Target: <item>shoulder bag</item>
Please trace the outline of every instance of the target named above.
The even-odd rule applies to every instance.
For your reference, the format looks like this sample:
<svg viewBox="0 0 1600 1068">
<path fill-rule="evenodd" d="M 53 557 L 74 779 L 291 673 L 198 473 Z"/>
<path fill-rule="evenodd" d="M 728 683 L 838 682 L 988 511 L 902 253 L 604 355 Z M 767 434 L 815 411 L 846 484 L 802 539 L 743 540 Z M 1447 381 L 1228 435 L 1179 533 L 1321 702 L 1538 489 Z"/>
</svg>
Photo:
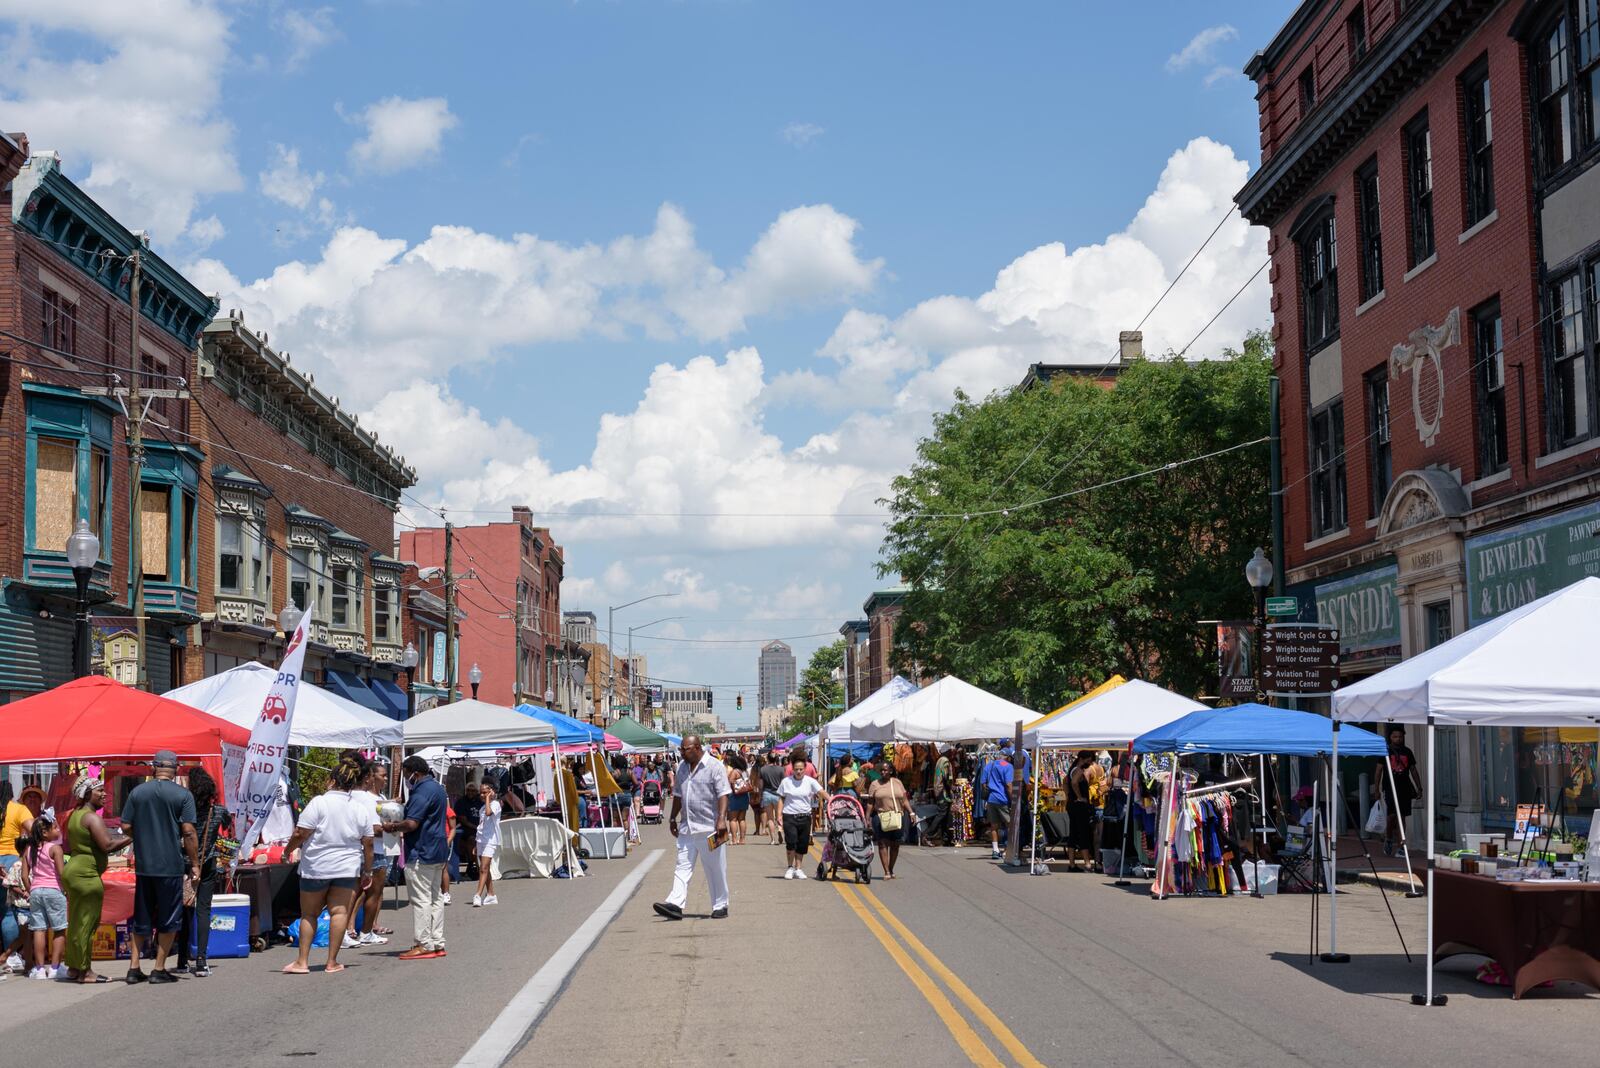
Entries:
<svg viewBox="0 0 1600 1068">
<path fill-rule="evenodd" d="M 897 807 L 889 811 L 878 813 L 879 826 L 884 833 L 899 832 L 902 828 L 902 811 Z M 898 800 L 895 796 L 895 790 L 899 785 L 896 780 L 890 780 L 889 791 L 891 795 L 891 800 Z"/>
</svg>

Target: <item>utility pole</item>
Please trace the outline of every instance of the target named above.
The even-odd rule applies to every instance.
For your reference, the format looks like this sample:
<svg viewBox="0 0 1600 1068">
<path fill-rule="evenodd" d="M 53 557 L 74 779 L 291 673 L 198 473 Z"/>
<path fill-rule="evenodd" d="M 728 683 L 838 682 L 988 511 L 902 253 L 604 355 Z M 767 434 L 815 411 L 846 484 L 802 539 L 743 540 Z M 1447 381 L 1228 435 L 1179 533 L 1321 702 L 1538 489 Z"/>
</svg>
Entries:
<svg viewBox="0 0 1600 1068">
<path fill-rule="evenodd" d="M 140 299 L 143 235 L 137 233 L 130 259 L 130 291 L 131 331 L 130 380 L 126 410 L 129 432 L 129 449 L 130 549 L 132 569 L 132 611 L 135 618 L 137 647 L 136 662 L 136 687 L 148 691 L 142 532 L 142 469 L 144 454 L 142 430 L 146 403 L 141 395 L 141 362 L 140 339 L 141 312 Z"/>
<path fill-rule="evenodd" d="M 444 587 L 446 625 L 445 630 L 445 660 L 446 700 L 450 704 L 456 700 L 455 693 L 456 682 L 455 643 L 456 626 L 455 613 L 455 580 L 453 574 L 453 525 L 447 520 L 445 524 Z"/>
</svg>

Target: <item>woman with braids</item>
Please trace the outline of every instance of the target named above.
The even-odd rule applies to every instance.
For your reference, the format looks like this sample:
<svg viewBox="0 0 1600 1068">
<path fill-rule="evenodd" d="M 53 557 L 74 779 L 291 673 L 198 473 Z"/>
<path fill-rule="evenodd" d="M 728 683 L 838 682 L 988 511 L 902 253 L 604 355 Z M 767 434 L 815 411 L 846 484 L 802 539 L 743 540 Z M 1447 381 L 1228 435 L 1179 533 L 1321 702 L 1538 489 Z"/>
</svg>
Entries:
<svg viewBox="0 0 1600 1068">
<path fill-rule="evenodd" d="M 212 901 L 215 892 L 218 869 L 218 839 L 223 830 L 231 826 L 233 817 L 218 801 L 218 789 L 215 781 L 203 768 L 195 767 L 188 772 L 188 784 L 195 803 L 200 871 L 194 883 L 193 894 L 185 893 L 183 924 L 178 942 L 178 967 L 183 970 L 188 945 L 187 932 L 194 929 L 196 953 L 190 972 L 198 978 L 211 975 L 207 960 Z"/>
<path fill-rule="evenodd" d="M 103 781 L 89 775 L 82 775 L 75 782 L 72 793 L 77 805 L 68 816 L 65 826 L 68 860 L 63 870 L 61 882 L 67 899 L 68 913 L 65 959 L 70 980 L 85 984 L 104 983 L 109 979 L 94 972 L 91 965 L 93 936 L 100 920 L 104 894 L 102 875 L 107 866 L 108 854 L 126 848 L 133 840 L 126 836 L 112 836 L 96 812 L 105 806 L 106 796 Z"/>
<path fill-rule="evenodd" d="M 330 914 L 330 931 L 326 974 L 344 970 L 336 959 L 350 920 L 352 904 L 358 890 L 365 892 L 372 877 L 374 827 L 379 818 L 370 805 L 351 796 L 367 775 L 366 763 L 356 751 L 345 750 L 330 773 L 331 788 L 315 798 L 302 810 L 294 833 L 287 846 L 288 852 L 303 846 L 299 862 L 301 916 L 299 922 L 298 959 L 282 968 L 288 975 L 309 973 L 309 959 L 318 918 L 325 906 Z"/>
</svg>

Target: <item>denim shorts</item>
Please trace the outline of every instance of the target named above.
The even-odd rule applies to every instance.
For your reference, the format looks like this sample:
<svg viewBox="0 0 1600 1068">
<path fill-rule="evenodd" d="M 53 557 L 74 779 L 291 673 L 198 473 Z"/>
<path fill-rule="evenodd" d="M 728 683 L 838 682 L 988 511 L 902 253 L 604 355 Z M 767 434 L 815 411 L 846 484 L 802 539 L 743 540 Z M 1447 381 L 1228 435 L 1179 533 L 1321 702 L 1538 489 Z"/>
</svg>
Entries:
<svg viewBox="0 0 1600 1068">
<path fill-rule="evenodd" d="M 331 889 L 356 890 L 361 880 L 359 876 L 320 879 L 304 877 L 300 878 L 300 891 L 304 893 L 320 893 Z"/>
<path fill-rule="evenodd" d="M 59 931 L 67 927 L 67 902 L 64 893 L 58 888 L 36 887 L 31 891 L 29 918 L 29 928 L 38 931 L 46 930 Z"/>
<path fill-rule="evenodd" d="M 382 853 L 374 855 L 373 860 L 372 869 L 374 873 L 387 870 L 391 865 L 394 858 Z"/>
</svg>

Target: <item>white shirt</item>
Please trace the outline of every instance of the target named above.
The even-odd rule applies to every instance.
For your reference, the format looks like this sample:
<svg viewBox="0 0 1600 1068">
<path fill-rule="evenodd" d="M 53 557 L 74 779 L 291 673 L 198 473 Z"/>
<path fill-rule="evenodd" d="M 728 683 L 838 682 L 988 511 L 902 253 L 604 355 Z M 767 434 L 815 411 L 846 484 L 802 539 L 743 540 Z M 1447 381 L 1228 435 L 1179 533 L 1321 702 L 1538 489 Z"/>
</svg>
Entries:
<svg viewBox="0 0 1600 1068">
<path fill-rule="evenodd" d="M 386 802 L 381 796 L 371 791 L 357 790 L 350 793 L 355 800 L 370 805 L 375 815 L 374 839 L 381 838 L 381 844 L 375 840 L 375 852 L 385 856 L 398 856 L 400 852 L 400 835 L 396 833 L 385 833 L 377 831 L 376 826 L 384 821 L 379 807 Z"/>
<path fill-rule="evenodd" d="M 312 800 L 302 811 L 297 826 L 313 832 L 302 849 L 298 870 L 302 878 L 325 879 L 359 877 L 362 872 L 363 856 L 362 839 L 372 837 L 376 814 L 372 808 L 343 791 L 328 791 Z"/>
<path fill-rule="evenodd" d="M 274 805 L 264 820 L 258 841 L 263 845 L 286 843 L 293 834 L 295 823 L 293 811 L 288 799 L 287 785 L 280 780 L 276 788 Z"/>
<path fill-rule="evenodd" d="M 712 832 L 716 830 L 719 797 L 729 796 L 732 792 L 725 765 L 709 755 L 703 755 L 699 763 L 692 765 L 686 760 L 680 762 L 673 793 L 683 801 L 680 816 L 680 831 L 687 834 Z"/>
<path fill-rule="evenodd" d="M 782 813 L 786 815 L 810 815 L 814 808 L 813 799 L 823 794 L 823 789 L 816 779 L 808 775 L 802 776 L 798 780 L 792 775 L 786 775 L 780 784 L 778 790 L 782 803 Z"/>
<path fill-rule="evenodd" d="M 496 800 L 489 803 L 482 811 L 476 835 L 476 844 L 480 847 L 498 845 L 498 831 L 502 810 L 502 804 Z"/>
</svg>

